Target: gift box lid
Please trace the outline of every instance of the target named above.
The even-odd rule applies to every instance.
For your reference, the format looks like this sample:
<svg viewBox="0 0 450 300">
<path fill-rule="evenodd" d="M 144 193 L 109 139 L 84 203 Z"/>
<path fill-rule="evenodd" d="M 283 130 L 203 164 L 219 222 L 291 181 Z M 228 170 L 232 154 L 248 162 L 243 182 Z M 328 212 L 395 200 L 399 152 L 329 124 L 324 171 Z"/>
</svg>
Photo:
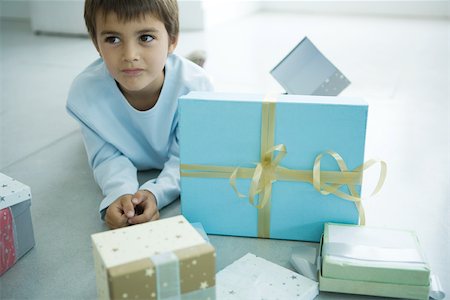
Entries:
<svg viewBox="0 0 450 300">
<path fill-rule="evenodd" d="M 203 237 L 197 231 L 182 215 L 174 217 L 160 220 L 94 234 L 91 236 L 93 243 L 102 259 L 106 269 L 140 260 L 145 259 L 158 254 L 201 245 L 206 243 Z"/>
<path fill-rule="evenodd" d="M 368 106 L 367 102 L 359 97 L 340 96 L 339 98 L 329 96 L 313 95 L 293 95 L 279 94 L 275 95 L 271 94 L 251 93 L 240 93 L 218 92 L 192 91 L 187 94 L 180 97 L 178 101 L 191 101 L 195 100 L 202 101 L 209 101 L 256 102 L 261 102 L 266 99 L 272 99 L 278 103 L 293 103 L 335 105 L 353 105 Z"/>
<path fill-rule="evenodd" d="M 271 74 L 289 94 L 314 95 L 336 96 L 351 83 L 318 49 L 307 37 L 304 37 L 296 47 L 290 52 L 286 56 L 283 60 L 270 71 Z"/>
<path fill-rule="evenodd" d="M 322 253 L 322 276 L 328 278 L 359 281 L 424 286 L 429 286 L 430 268 L 426 262 L 415 233 L 411 231 L 352 225 L 327 223 L 325 226 Z"/>
<path fill-rule="evenodd" d="M 30 187 L 0 172 L 0 210 L 4 208 L 9 207 L 21 202 L 31 199 L 31 194 Z"/>
</svg>

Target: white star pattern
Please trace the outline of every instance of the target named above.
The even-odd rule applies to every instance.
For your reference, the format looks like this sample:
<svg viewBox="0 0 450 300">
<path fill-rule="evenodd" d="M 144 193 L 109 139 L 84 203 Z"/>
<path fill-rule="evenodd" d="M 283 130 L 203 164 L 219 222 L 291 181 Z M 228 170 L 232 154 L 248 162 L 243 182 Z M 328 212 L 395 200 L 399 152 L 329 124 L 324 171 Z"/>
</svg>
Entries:
<svg viewBox="0 0 450 300">
<path fill-rule="evenodd" d="M 195 261 L 194 259 L 192 262 L 192 265 L 196 265 L 197 263 L 196 259 Z"/>
<path fill-rule="evenodd" d="M 152 269 L 146 269 L 145 272 L 145 276 L 152 277 L 154 273 L 154 270 Z"/>
<path fill-rule="evenodd" d="M 204 282 L 201 282 L 200 287 L 200 289 L 206 289 L 208 287 L 208 283 L 206 281 L 202 281 Z"/>
</svg>

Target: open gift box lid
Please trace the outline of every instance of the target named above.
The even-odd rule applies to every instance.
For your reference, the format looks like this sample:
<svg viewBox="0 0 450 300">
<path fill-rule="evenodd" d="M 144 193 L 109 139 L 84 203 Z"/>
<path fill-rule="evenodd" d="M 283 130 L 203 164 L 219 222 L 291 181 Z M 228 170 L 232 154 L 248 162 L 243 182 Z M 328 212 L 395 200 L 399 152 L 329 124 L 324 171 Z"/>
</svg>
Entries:
<svg viewBox="0 0 450 300">
<path fill-rule="evenodd" d="M 14 205 L 18 203 L 26 201 L 31 199 L 30 187 L 0 172 L 0 210 Z"/>
<path fill-rule="evenodd" d="M 351 83 L 318 49 L 307 37 L 304 37 L 296 47 L 278 64 L 270 71 L 271 75 L 278 81 L 288 94 L 307 95 L 336 96 Z"/>
</svg>

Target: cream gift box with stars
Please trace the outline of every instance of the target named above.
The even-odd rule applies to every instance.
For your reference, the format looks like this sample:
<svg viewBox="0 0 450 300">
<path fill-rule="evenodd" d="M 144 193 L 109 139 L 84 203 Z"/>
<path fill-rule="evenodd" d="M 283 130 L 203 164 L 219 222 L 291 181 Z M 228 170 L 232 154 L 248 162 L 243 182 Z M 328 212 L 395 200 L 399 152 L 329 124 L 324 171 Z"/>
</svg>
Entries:
<svg viewBox="0 0 450 300">
<path fill-rule="evenodd" d="M 215 299 L 215 249 L 201 237 L 201 236 L 183 216 L 174 217 L 95 234 L 92 235 L 93 247 L 97 281 L 98 297 L 102 299 L 167 299 L 171 298 L 194 299 Z"/>
</svg>

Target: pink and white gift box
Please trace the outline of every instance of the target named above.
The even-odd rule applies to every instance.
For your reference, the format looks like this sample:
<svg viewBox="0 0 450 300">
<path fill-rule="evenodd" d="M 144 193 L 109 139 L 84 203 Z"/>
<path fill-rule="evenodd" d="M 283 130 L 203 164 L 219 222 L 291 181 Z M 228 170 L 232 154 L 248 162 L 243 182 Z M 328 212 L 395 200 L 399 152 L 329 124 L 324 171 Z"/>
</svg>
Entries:
<svg viewBox="0 0 450 300">
<path fill-rule="evenodd" d="M 34 247 L 35 243 L 30 211 L 31 201 L 31 195 L 30 188 L 22 183 L 10 177 L 0 173 L 0 277 L 9 269 L 24 255 Z"/>
</svg>

